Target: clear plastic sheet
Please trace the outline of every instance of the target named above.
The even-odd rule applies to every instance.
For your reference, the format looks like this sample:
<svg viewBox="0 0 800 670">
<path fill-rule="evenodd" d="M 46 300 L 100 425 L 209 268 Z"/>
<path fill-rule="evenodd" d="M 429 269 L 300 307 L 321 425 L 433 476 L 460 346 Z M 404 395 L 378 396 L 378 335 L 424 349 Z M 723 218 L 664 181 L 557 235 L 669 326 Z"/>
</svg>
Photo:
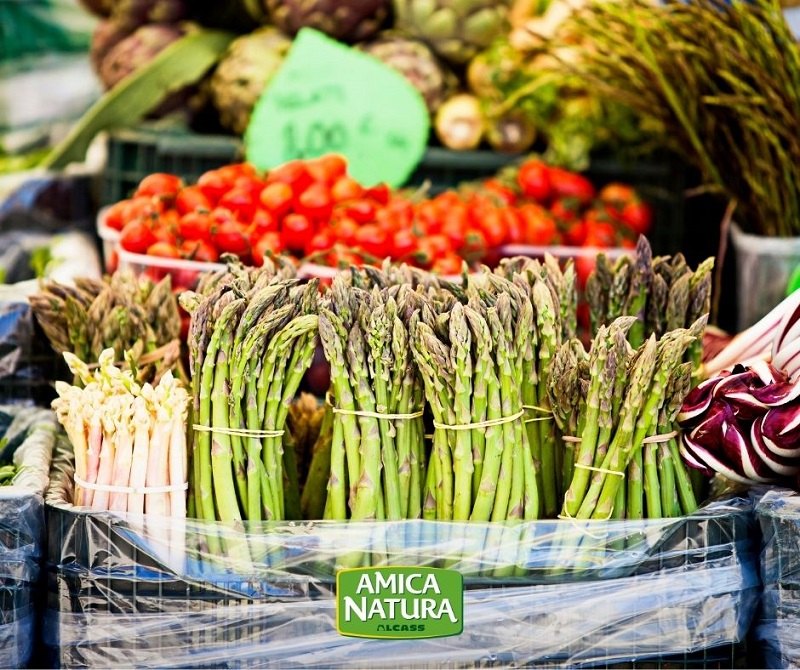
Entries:
<svg viewBox="0 0 800 670">
<path fill-rule="evenodd" d="M 44 524 L 43 495 L 48 483 L 51 459 L 60 431 L 53 412 L 43 409 L 0 406 L 0 462 L 12 462 L 21 469 L 13 485 L 0 487 L 0 668 L 25 667 L 32 653 L 35 627 L 34 592 L 40 577 L 40 564 L 43 554 Z"/>
<path fill-rule="evenodd" d="M 786 489 L 761 490 L 756 506 L 756 516 L 761 526 L 762 540 L 761 559 L 760 563 L 763 583 L 763 593 L 753 633 L 761 652 L 763 667 L 776 668 L 800 668 L 800 493 Z"/>
<path fill-rule="evenodd" d="M 45 643 L 53 652 L 55 663 L 67 667 L 461 667 L 514 664 L 593 666 L 679 657 L 677 663 L 733 665 L 733 647 L 746 637 L 760 593 L 752 504 L 747 498 L 733 497 L 712 502 L 691 517 L 675 520 L 579 524 L 562 521 L 506 525 L 438 523 L 418 521 L 343 524 L 329 522 L 265 523 L 237 529 L 217 524 L 91 512 L 71 505 L 70 458 L 57 458 L 46 500 L 48 524 L 48 607 L 45 619 Z M 334 574 L 340 565 L 442 565 L 446 563 L 465 574 L 464 634 L 443 639 L 400 641 L 342 638 L 335 630 Z M 494 570 L 512 565 L 513 577 L 495 577 Z"/>
</svg>

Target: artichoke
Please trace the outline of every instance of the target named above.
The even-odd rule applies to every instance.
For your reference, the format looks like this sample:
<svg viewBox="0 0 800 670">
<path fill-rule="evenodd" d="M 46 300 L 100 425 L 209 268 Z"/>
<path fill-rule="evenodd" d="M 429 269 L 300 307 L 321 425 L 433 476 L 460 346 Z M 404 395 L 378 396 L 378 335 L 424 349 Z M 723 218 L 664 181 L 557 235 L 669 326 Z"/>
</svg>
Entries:
<svg viewBox="0 0 800 670">
<path fill-rule="evenodd" d="M 99 74 L 101 65 L 110 51 L 121 41 L 130 35 L 132 31 L 113 20 L 109 19 L 104 19 L 99 21 L 92 35 L 89 55 L 90 61 L 95 72 Z"/>
<path fill-rule="evenodd" d="M 360 45 L 360 49 L 380 60 L 403 75 L 421 94 L 430 113 L 434 114 L 444 100 L 453 93 L 457 85 L 457 78 L 447 67 L 442 64 L 430 48 L 422 42 L 389 33 L 385 33 L 374 40 Z"/>
<path fill-rule="evenodd" d="M 111 16 L 121 25 L 127 27 L 131 30 L 148 23 L 173 23 L 186 18 L 188 11 L 188 0 L 116 0 L 112 5 Z"/>
<path fill-rule="evenodd" d="M 510 0 L 394 0 L 395 26 L 410 36 L 426 42 L 440 57 L 453 64 L 464 64 L 489 45 L 498 37 L 507 33 L 509 29 L 509 10 Z"/>
<path fill-rule="evenodd" d="M 91 13 L 96 16 L 103 18 L 110 16 L 113 5 L 113 0 L 80 0 L 80 4 Z"/>
<path fill-rule="evenodd" d="M 274 24 L 286 33 L 293 36 L 303 27 L 314 28 L 336 39 L 347 42 L 359 42 L 371 37 L 379 30 L 388 17 L 390 8 L 389 0 L 264 0 L 270 17 Z"/>
<path fill-rule="evenodd" d="M 254 106 L 269 82 L 280 68 L 291 45 L 291 40 L 273 27 L 264 27 L 248 35 L 243 36 L 234 40 L 211 78 L 210 88 L 212 101 L 219 113 L 221 124 L 237 134 L 243 134 L 247 127 Z"/>
<path fill-rule="evenodd" d="M 118 42 L 107 54 L 100 65 L 99 74 L 106 89 L 110 89 L 127 76 L 149 62 L 161 51 L 184 35 L 184 30 L 174 25 L 162 24 L 151 24 L 140 27 L 127 37 Z"/>
</svg>

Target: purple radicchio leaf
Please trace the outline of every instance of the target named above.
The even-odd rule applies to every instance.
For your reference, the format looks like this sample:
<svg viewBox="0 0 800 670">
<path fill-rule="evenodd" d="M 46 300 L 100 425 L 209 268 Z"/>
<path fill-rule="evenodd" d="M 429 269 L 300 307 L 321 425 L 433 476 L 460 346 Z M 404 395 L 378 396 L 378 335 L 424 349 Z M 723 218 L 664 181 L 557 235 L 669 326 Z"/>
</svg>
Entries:
<svg viewBox="0 0 800 670">
<path fill-rule="evenodd" d="M 713 398 L 713 393 L 716 386 L 720 384 L 727 375 L 727 374 L 708 379 L 700 383 L 688 393 L 684 400 L 680 411 L 677 416 L 678 424 L 683 427 L 695 423 L 694 420 L 707 411 Z"/>
<path fill-rule="evenodd" d="M 787 477 L 797 475 L 800 471 L 800 460 L 797 459 L 798 452 L 789 455 L 789 457 L 775 453 L 766 443 L 761 428 L 763 419 L 759 419 L 752 423 L 751 434 L 751 439 L 750 443 L 753 450 L 766 466 L 778 476 Z"/>
<path fill-rule="evenodd" d="M 800 455 L 800 404 L 794 404 L 771 408 L 758 423 L 766 444 L 769 449 L 778 455 L 785 456 Z"/>
</svg>

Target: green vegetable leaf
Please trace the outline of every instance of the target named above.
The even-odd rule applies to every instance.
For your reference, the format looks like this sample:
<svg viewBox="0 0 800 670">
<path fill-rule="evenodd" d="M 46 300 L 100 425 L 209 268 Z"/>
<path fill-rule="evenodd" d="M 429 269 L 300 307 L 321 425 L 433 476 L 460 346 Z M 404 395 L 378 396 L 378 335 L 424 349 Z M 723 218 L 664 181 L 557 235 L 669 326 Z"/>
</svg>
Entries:
<svg viewBox="0 0 800 670">
<path fill-rule="evenodd" d="M 44 166 L 53 169 L 64 168 L 69 162 L 82 160 L 91 141 L 100 131 L 135 124 L 156 107 L 170 94 L 199 80 L 217 61 L 235 36 L 231 33 L 214 30 L 198 29 L 191 32 L 162 51 L 148 64 L 125 79 L 99 99 L 72 130 L 68 136 L 44 161 Z"/>
</svg>

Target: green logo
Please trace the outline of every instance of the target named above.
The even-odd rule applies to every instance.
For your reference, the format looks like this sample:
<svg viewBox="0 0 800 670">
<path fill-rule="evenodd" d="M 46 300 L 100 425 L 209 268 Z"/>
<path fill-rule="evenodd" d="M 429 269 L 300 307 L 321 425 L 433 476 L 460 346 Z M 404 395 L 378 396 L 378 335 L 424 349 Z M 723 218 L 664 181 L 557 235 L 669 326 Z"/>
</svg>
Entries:
<svg viewBox="0 0 800 670">
<path fill-rule="evenodd" d="M 350 568 L 337 573 L 337 630 L 341 635 L 354 637 L 404 639 L 445 637 L 462 634 L 463 628 L 463 576 L 455 570 L 414 567 Z"/>
</svg>

